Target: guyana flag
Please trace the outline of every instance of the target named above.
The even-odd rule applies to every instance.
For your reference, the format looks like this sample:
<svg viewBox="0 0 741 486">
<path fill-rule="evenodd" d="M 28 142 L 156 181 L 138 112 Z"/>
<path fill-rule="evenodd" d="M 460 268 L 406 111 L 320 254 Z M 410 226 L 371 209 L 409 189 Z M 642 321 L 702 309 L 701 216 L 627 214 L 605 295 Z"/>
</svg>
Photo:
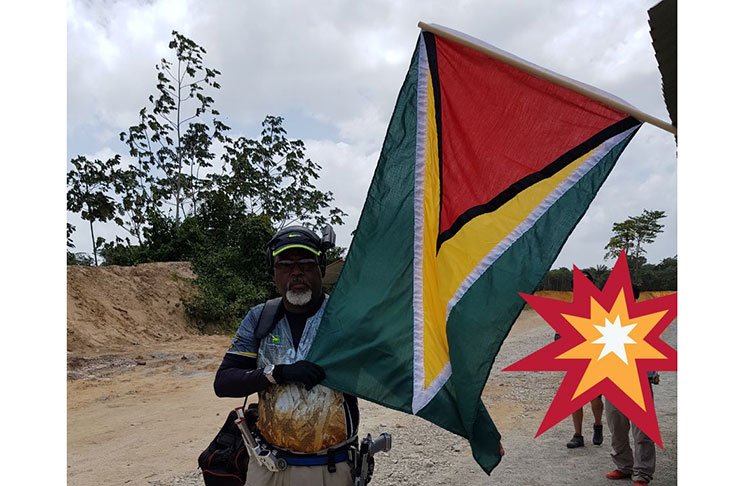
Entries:
<svg viewBox="0 0 741 486">
<path fill-rule="evenodd" d="M 328 386 L 403 412 L 416 414 L 470 441 L 474 458 L 488 474 L 499 463 L 499 434 L 480 398 L 495 357 L 525 303 L 517 292 L 532 294 L 640 125 L 638 120 L 576 92 L 544 80 L 443 36 L 422 32 L 394 110 L 362 214 L 341 275 L 328 302 L 309 359 L 326 368 Z"/>
</svg>

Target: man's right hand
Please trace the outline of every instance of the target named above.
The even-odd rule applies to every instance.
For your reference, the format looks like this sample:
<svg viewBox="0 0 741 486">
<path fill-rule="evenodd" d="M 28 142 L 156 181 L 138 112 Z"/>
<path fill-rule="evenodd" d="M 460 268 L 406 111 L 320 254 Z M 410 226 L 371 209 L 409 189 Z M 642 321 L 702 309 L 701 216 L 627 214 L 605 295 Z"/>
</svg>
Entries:
<svg viewBox="0 0 741 486">
<path fill-rule="evenodd" d="M 289 365 L 275 365 L 274 376 L 278 384 L 295 383 L 304 384 L 307 390 L 320 383 L 326 376 L 322 367 L 308 361 L 302 360 Z"/>
</svg>

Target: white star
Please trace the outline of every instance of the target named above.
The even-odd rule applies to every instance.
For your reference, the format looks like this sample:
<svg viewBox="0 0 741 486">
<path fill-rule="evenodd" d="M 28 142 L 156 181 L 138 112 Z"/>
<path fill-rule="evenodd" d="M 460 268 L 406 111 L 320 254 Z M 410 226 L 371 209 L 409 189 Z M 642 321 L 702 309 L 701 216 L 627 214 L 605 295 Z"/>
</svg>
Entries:
<svg viewBox="0 0 741 486">
<path fill-rule="evenodd" d="M 631 338 L 628 335 L 637 324 L 632 324 L 622 327 L 619 314 L 613 324 L 605 317 L 605 327 L 594 325 L 595 327 L 603 336 L 594 341 L 593 344 L 605 344 L 598 359 L 598 360 L 612 352 L 617 356 L 626 364 L 628 364 L 626 352 L 625 348 L 625 344 L 635 344 L 635 341 Z"/>
</svg>

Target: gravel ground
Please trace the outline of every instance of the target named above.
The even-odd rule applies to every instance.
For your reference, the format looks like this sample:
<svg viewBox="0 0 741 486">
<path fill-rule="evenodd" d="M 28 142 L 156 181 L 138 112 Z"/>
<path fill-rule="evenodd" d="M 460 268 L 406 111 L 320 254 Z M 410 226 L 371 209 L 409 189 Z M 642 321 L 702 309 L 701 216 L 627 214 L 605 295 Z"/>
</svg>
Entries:
<svg viewBox="0 0 741 486">
<path fill-rule="evenodd" d="M 361 400 L 361 436 L 370 433 L 375 437 L 382 432 L 390 432 L 393 438 L 393 447 L 390 453 L 376 455 L 376 471 L 371 484 L 392 486 L 413 485 L 427 486 L 438 485 L 583 485 L 596 486 L 617 484 L 605 478 L 605 473 L 613 469 L 610 453 L 610 434 L 606 424 L 604 428 L 605 440 L 601 446 L 591 445 L 592 414 L 589 407 L 585 407 L 584 429 L 587 446 L 568 450 L 565 445 L 574 433 L 571 419 L 566 419 L 537 438 L 535 434 L 563 377 L 562 373 L 540 372 L 500 372 L 503 368 L 551 342 L 554 332 L 531 310 L 525 310 L 500 352 L 483 395 L 483 400 L 502 435 L 506 454 L 497 468 L 488 477 L 474 461 L 467 441 L 417 417 L 390 410 Z M 657 449 L 657 466 L 652 486 L 676 485 L 677 481 L 677 373 L 662 372 L 660 385 L 654 388 L 656 408 L 665 449 Z M 148 482 L 153 486 L 202 486 L 200 471 L 195 471 L 169 479 Z M 673 347 L 677 348 L 676 320 L 661 337 Z M 628 485 L 631 481 L 618 481 L 617 486 Z"/>
</svg>

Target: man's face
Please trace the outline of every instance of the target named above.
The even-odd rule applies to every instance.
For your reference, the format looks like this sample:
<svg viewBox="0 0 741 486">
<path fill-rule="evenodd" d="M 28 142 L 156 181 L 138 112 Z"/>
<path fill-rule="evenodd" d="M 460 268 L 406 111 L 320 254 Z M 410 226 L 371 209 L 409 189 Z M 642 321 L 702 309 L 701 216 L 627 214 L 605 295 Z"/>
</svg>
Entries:
<svg viewBox="0 0 741 486">
<path fill-rule="evenodd" d="M 298 307 L 305 307 L 320 297 L 322 292 L 322 279 L 317 257 L 309 251 L 294 248 L 282 252 L 275 257 L 274 266 L 274 279 L 278 292 L 291 304 Z"/>
</svg>

